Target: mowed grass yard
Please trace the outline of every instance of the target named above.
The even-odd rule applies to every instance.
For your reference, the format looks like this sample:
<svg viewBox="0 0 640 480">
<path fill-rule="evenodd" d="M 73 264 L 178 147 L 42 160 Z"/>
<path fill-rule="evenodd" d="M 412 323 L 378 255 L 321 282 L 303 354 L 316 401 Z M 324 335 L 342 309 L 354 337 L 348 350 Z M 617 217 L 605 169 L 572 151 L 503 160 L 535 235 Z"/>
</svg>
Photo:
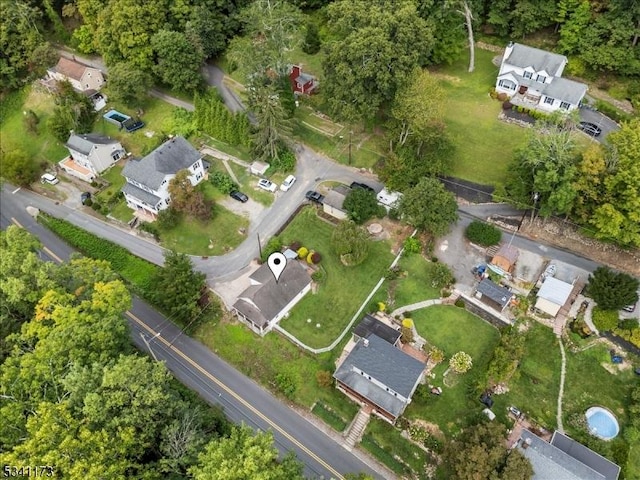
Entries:
<svg viewBox="0 0 640 480">
<path fill-rule="evenodd" d="M 500 335 L 498 330 L 480 318 L 459 307 L 438 305 L 412 312 L 412 318 L 418 331 L 430 344 L 444 350 L 445 360 L 431 371 L 437 376 L 429 382 L 443 388 L 443 395 L 434 396 L 425 401 L 415 397 L 405 413 L 408 418 L 425 420 L 437 424 L 446 436 L 457 432 L 478 412 L 483 408 L 477 398 L 470 396 L 469 392 L 473 391 L 479 376 L 483 375 L 495 347 L 498 343 Z M 449 360 L 453 354 L 460 351 L 468 353 L 473 358 L 473 367 L 468 373 L 459 376 L 455 385 L 449 388 L 443 384 L 443 373 L 447 370 Z"/>
<path fill-rule="evenodd" d="M 39 165 L 46 162 L 52 165 L 67 156 L 68 152 L 63 143 L 50 134 L 46 125 L 54 109 L 54 103 L 53 96 L 28 86 L 21 90 L 10 94 L 3 98 L 0 110 L 0 135 L 2 146 L 2 151 L 6 153 L 15 150 L 23 150 L 34 164 Z M 24 124 L 24 112 L 31 109 L 38 117 L 39 121 L 37 133 L 29 133 Z"/>
<path fill-rule="evenodd" d="M 318 252 L 323 256 L 319 266 L 326 271 L 326 281 L 321 284 L 316 294 L 309 293 L 292 309 L 289 318 L 281 320 L 280 325 L 308 345 L 316 348 L 328 346 L 340 334 L 377 283 L 385 274 L 393 259 L 388 242 L 372 242 L 368 258 L 360 265 L 353 267 L 345 267 L 333 252 L 331 245 L 331 235 L 335 227 L 317 217 L 314 206 L 303 209 L 282 233 L 281 237 L 284 244 L 289 244 L 294 241 L 299 241 L 306 247 Z"/>
<path fill-rule="evenodd" d="M 515 150 L 526 142 L 529 129 L 502 122 L 497 118 L 501 108 L 501 103 L 489 97 L 489 90 L 494 86 L 498 68 L 491 63 L 495 53 L 476 48 L 475 71 L 468 74 L 468 55 L 464 55 L 451 65 L 435 68 L 431 71 L 441 79 L 446 95 L 446 108 L 445 119 L 449 134 L 456 148 L 450 174 L 463 179 L 484 184 L 496 184 L 505 180 L 509 163 Z"/>
</svg>

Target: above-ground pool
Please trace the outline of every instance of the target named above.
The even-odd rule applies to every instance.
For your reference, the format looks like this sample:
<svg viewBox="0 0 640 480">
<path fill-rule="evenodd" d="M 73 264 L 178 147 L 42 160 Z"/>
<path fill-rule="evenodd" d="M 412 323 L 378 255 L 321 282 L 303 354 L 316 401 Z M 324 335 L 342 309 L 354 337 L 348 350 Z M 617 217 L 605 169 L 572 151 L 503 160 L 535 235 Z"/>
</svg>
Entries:
<svg viewBox="0 0 640 480">
<path fill-rule="evenodd" d="M 619 432 L 619 425 L 614 415 L 608 410 L 601 407 L 590 407 L 585 414 L 589 430 L 592 435 L 604 440 L 610 440 L 616 437 Z"/>
</svg>

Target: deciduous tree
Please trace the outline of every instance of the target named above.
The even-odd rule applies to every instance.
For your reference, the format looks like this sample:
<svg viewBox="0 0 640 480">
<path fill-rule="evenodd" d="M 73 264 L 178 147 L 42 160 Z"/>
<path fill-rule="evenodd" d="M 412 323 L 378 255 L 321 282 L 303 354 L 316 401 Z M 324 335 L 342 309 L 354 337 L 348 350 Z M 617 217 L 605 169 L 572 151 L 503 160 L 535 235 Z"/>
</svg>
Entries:
<svg viewBox="0 0 640 480">
<path fill-rule="evenodd" d="M 37 179 L 38 171 L 36 164 L 23 150 L 17 149 L 0 154 L 2 164 L 0 176 L 10 182 L 20 186 L 29 185 Z"/>
<path fill-rule="evenodd" d="M 134 105 L 140 105 L 147 95 L 147 92 L 152 84 L 152 77 L 148 71 L 141 70 L 125 62 L 119 62 L 109 67 L 109 72 L 108 81 L 106 85 L 106 91 L 111 99 L 125 104 Z"/>
<path fill-rule="evenodd" d="M 168 190 L 171 196 L 172 208 L 179 212 L 184 213 L 200 220 L 205 221 L 211 219 L 213 214 L 213 202 L 205 198 L 203 194 L 190 180 L 190 172 L 184 168 L 178 172 L 173 179 L 170 180 Z"/>
<path fill-rule="evenodd" d="M 165 84 L 176 90 L 185 92 L 192 91 L 200 87 L 202 80 L 200 69 L 204 60 L 204 54 L 198 46 L 190 42 L 185 34 L 176 31 L 160 30 L 151 37 L 151 44 L 153 49 L 155 62 L 153 70 L 158 78 Z"/>
<path fill-rule="evenodd" d="M 369 240 L 366 232 L 351 221 L 344 221 L 337 226 L 333 232 L 331 240 L 332 247 L 341 260 L 343 264 L 350 266 L 358 265 L 366 259 L 369 253 L 370 248 Z"/>
<path fill-rule="evenodd" d="M 461 351 L 454 354 L 451 358 L 449 364 L 450 368 L 456 373 L 460 374 L 465 373 L 470 370 L 473 364 L 471 356 L 464 352 Z"/>
<path fill-rule="evenodd" d="M 421 230 L 429 232 L 436 236 L 444 235 L 449 229 L 451 224 L 458 219 L 457 206 L 454 195 L 447 191 L 439 180 L 427 177 L 420 180 L 418 184 L 406 191 L 400 202 L 399 209 L 404 220 L 411 225 Z"/>
<path fill-rule="evenodd" d="M 377 203 L 377 200 L 374 192 L 364 189 L 356 188 L 350 190 L 344 199 L 343 208 L 348 214 L 349 218 L 357 224 L 362 224 L 374 216 L 383 217 L 386 212 L 384 208 Z"/>
</svg>

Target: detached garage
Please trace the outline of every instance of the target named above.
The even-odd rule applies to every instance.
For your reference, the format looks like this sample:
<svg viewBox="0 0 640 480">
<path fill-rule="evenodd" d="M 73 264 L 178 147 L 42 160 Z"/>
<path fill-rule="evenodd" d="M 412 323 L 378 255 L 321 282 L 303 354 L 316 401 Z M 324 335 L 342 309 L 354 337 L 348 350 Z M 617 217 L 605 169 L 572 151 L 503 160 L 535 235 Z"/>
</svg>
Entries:
<svg viewBox="0 0 640 480">
<path fill-rule="evenodd" d="M 541 287 L 537 295 L 538 298 L 535 305 L 535 308 L 540 311 L 553 317 L 555 317 L 569 299 L 573 289 L 573 285 L 562 281 L 552 277 L 547 277 Z"/>
</svg>

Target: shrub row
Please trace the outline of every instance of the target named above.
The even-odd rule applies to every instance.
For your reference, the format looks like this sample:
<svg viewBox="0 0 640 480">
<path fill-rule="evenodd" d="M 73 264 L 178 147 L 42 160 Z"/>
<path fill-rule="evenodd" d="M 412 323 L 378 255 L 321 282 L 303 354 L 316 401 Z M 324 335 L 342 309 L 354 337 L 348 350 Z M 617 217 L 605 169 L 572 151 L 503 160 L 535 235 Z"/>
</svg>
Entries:
<svg viewBox="0 0 640 480">
<path fill-rule="evenodd" d="M 334 412 L 326 407 L 321 403 L 317 402 L 312 409 L 312 413 L 321 419 L 335 430 L 341 432 L 347 427 L 346 422 L 339 416 Z"/>
<path fill-rule="evenodd" d="M 500 242 L 502 233 L 499 229 L 492 225 L 481 221 L 473 220 L 468 226 L 465 231 L 465 237 L 472 242 L 486 247 L 496 245 Z"/>
<path fill-rule="evenodd" d="M 127 250 L 112 242 L 96 236 L 64 220 L 58 219 L 42 213 L 38 217 L 40 222 L 86 256 L 108 261 L 116 272 L 121 275 L 124 280 L 138 288 L 145 297 L 150 297 L 152 280 L 161 268 L 132 254 Z"/>
</svg>

